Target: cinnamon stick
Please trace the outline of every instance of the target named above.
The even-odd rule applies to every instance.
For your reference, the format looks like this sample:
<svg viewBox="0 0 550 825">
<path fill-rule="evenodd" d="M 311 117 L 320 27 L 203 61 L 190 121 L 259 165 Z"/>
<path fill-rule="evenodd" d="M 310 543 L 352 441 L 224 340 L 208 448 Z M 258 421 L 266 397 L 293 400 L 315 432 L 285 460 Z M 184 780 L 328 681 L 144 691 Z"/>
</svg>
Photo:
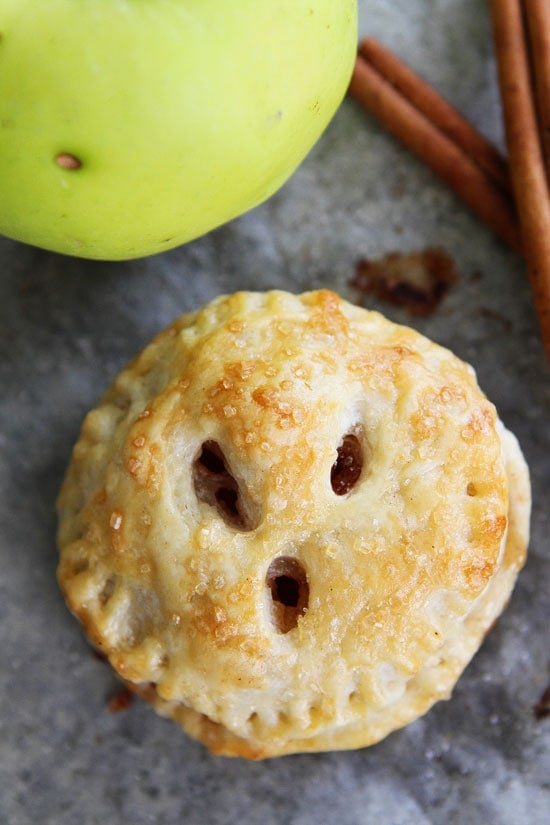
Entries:
<svg viewBox="0 0 550 825">
<path fill-rule="evenodd" d="M 532 59 L 532 70 L 534 79 L 539 127 L 539 132 L 546 169 L 547 178 L 550 178 L 550 3 L 545 0 L 525 0 L 525 9 L 528 28 Z"/>
<path fill-rule="evenodd" d="M 360 43 L 359 54 L 440 130 L 448 137 L 469 157 L 486 172 L 489 177 L 510 195 L 511 185 L 507 162 L 501 153 L 455 108 L 431 86 L 409 68 L 406 64 L 374 38 L 368 37 Z"/>
<path fill-rule="evenodd" d="M 538 317 L 545 351 L 550 361 L 550 197 L 536 115 L 533 91 L 531 86 L 528 47 L 520 0 L 490 0 L 490 4 L 504 117 L 512 180 L 519 217 L 523 249 L 528 269 L 535 307 Z M 534 4 L 545 5 L 541 0 L 534 0 Z"/>
<path fill-rule="evenodd" d="M 378 71 L 362 55 L 358 55 L 348 93 L 372 114 L 396 137 L 426 164 L 483 220 L 507 243 L 514 249 L 520 250 L 521 244 L 513 204 L 500 185 L 492 178 L 451 139 L 436 126 Z"/>
</svg>

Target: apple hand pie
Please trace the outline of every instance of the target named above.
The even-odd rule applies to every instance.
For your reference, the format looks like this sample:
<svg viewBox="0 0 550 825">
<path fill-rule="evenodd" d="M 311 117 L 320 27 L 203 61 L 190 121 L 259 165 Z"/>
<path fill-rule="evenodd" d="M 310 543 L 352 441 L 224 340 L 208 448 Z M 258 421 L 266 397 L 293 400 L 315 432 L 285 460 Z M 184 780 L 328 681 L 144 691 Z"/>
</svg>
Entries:
<svg viewBox="0 0 550 825">
<path fill-rule="evenodd" d="M 479 389 L 472 368 L 416 332 L 322 290 L 297 296 L 283 292 L 241 293 L 218 298 L 199 311 L 180 317 L 119 374 L 98 407 L 87 415 L 59 499 L 59 582 L 69 605 L 91 641 L 130 687 L 216 753 L 257 759 L 296 752 L 359 748 L 373 743 L 421 715 L 449 693 L 508 599 L 525 558 L 529 527 L 530 491 L 528 471 L 515 437 L 500 423 L 494 407 Z"/>
</svg>

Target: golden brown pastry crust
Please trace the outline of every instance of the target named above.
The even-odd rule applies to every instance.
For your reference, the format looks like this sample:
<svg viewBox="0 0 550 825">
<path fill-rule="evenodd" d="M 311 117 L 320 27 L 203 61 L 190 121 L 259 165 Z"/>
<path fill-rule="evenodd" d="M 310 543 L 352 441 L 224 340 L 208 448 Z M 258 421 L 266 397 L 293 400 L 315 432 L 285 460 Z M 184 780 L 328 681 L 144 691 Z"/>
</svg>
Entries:
<svg viewBox="0 0 550 825">
<path fill-rule="evenodd" d="M 300 751 L 354 748 L 370 744 L 422 714 L 450 690 L 507 601 L 527 550 L 530 494 L 528 472 L 519 447 L 477 385 L 472 368 L 414 331 L 347 303 L 326 290 L 296 296 L 281 292 L 241 293 L 217 299 L 199 312 L 179 318 L 119 375 L 97 409 L 88 414 L 59 498 L 59 583 L 89 637 L 133 688 L 217 753 L 259 758 Z M 351 437 L 363 463 L 348 487 L 334 487 L 334 469 L 344 438 Z M 300 591 L 302 602 L 282 611 L 268 571 L 279 568 Z"/>
</svg>

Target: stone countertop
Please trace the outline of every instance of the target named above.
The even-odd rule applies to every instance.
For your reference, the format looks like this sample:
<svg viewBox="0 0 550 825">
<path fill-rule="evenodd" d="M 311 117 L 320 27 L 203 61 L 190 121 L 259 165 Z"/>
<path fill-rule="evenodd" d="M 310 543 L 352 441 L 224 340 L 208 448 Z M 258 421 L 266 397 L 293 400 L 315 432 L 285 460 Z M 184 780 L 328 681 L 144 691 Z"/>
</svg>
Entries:
<svg viewBox="0 0 550 825">
<path fill-rule="evenodd" d="M 64 257 L 0 238 L 0 445 L 0 821 L 9 825 L 68 825 L 174 823 L 189 825 L 314 825 L 336 822 L 340 825 L 423 825 L 442 823 L 517 825 L 544 822 L 550 809 L 550 719 L 537 719 L 534 708 L 550 681 L 549 613 L 550 373 L 543 354 L 523 263 L 470 214 L 433 176 L 348 99 L 316 147 L 284 188 L 264 205 L 193 243 L 156 257 L 121 263 L 91 262 Z M 531 468 L 534 500 L 530 554 L 508 608 L 457 685 L 451 701 L 438 704 L 423 718 L 371 748 L 353 752 L 294 756 L 257 763 L 215 757 L 137 699 L 125 712 L 109 713 L 108 703 L 119 688 L 110 670 L 90 652 L 56 585 L 55 498 L 82 420 L 120 368 L 178 314 L 196 308 L 219 293 L 243 289 L 285 288 L 295 292 L 328 286 L 352 301 L 359 297 L 350 285 L 358 259 L 439 246 L 450 256 L 460 277 L 436 311 L 422 318 L 370 299 L 368 303 L 452 349 L 476 368 L 480 384 L 519 439 Z M 360 0 L 360 35 L 377 35 L 441 90 L 496 142 L 503 140 L 487 10 L 479 0 Z"/>
</svg>

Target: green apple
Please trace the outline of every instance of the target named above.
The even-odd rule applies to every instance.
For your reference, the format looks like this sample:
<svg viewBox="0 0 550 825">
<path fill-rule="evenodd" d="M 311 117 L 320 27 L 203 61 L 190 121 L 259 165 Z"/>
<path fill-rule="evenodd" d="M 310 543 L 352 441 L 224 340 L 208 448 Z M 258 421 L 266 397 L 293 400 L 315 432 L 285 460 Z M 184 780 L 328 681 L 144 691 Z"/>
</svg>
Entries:
<svg viewBox="0 0 550 825">
<path fill-rule="evenodd" d="M 323 132 L 345 94 L 353 66 L 356 46 L 356 0 L 0 0 L 0 233 L 37 246 L 77 256 L 112 260 L 151 255 L 191 240 L 260 203 L 284 183 Z"/>
</svg>

